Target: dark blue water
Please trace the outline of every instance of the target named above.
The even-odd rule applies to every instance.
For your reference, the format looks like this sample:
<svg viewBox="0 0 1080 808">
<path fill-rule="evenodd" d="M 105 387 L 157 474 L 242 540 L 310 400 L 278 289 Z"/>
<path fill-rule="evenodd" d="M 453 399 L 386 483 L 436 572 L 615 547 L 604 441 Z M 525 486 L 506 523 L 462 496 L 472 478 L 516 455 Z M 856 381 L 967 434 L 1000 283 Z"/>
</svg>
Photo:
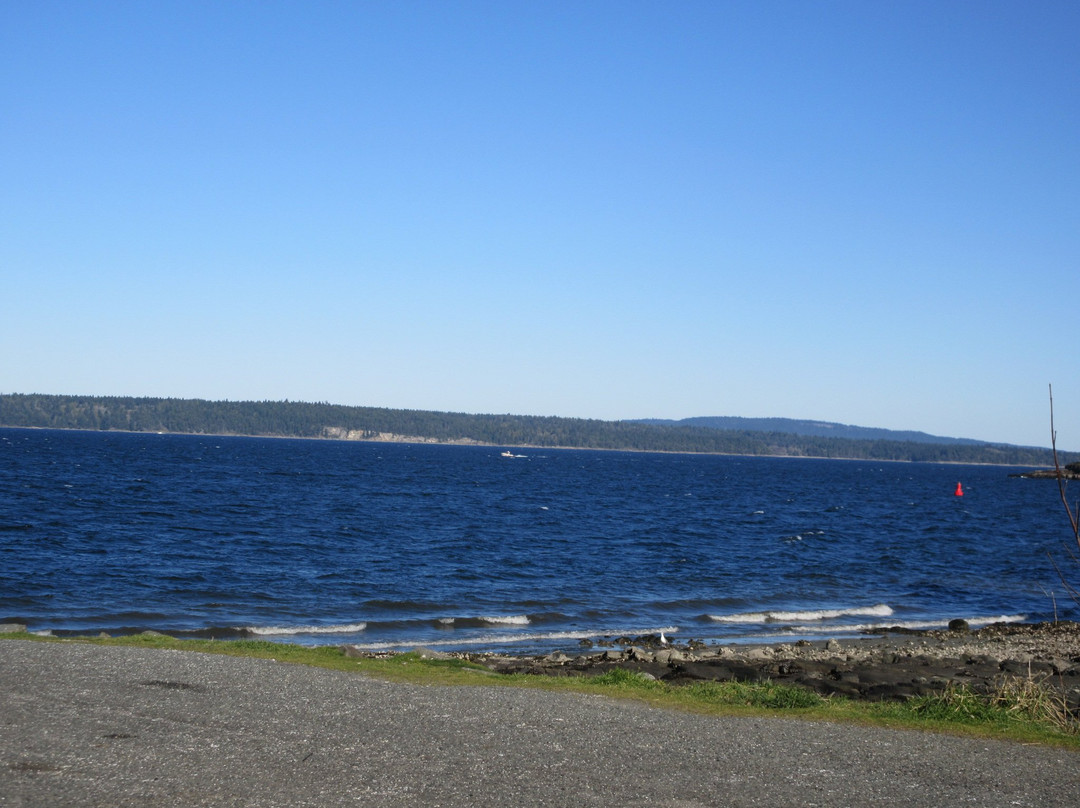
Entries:
<svg viewBox="0 0 1080 808">
<path fill-rule="evenodd" d="M 254 634 L 302 642 L 534 651 L 576 648 L 582 638 L 660 632 L 715 642 L 839 635 L 876 625 L 941 626 L 957 616 L 976 622 L 1074 617 L 1048 553 L 1064 565 L 1067 525 L 1054 482 L 1014 479 L 1001 467 L 555 450 L 515 450 L 524 457 L 505 458 L 494 448 L 0 429 L 0 620 L 23 620 L 36 630 L 89 632 L 146 629 L 224 637 Z M 953 496 L 959 480 L 966 496 Z"/>
</svg>

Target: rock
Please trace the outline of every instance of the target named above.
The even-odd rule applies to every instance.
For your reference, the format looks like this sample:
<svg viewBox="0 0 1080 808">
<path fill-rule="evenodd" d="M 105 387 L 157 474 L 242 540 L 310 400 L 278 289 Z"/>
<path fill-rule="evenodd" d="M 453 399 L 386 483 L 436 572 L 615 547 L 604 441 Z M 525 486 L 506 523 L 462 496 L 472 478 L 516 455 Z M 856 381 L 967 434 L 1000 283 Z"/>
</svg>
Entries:
<svg viewBox="0 0 1080 808">
<path fill-rule="evenodd" d="M 833 680 L 853 685 L 859 684 L 860 678 L 857 672 L 850 670 L 842 670 L 834 668 L 829 675 Z"/>
<path fill-rule="evenodd" d="M 419 646 L 413 649 L 413 651 L 420 659 L 427 660 L 448 660 L 453 659 L 452 655 L 444 652 L 441 652 Z"/>
<path fill-rule="evenodd" d="M 950 631 L 961 632 L 966 632 L 970 631 L 970 626 L 966 620 L 960 618 L 951 620 L 948 624 L 948 628 Z"/>
<path fill-rule="evenodd" d="M 110 639 L 111 635 L 104 631 L 100 631 L 98 635 L 99 640 L 100 639 Z"/>
<path fill-rule="evenodd" d="M 1056 658 L 1049 662 L 1053 670 L 1053 674 L 1057 676 L 1068 675 L 1076 675 L 1078 666 L 1076 662 L 1064 659 Z"/>
<path fill-rule="evenodd" d="M 555 652 L 544 657 L 544 661 L 553 664 L 563 665 L 571 661 L 570 657 L 560 652 Z"/>
<path fill-rule="evenodd" d="M 654 661 L 661 664 L 671 664 L 685 661 L 686 657 L 683 653 L 676 649 L 666 649 L 657 652 L 654 656 Z"/>
<path fill-rule="evenodd" d="M 747 660 L 760 660 L 771 659 L 774 655 L 772 649 L 767 647 L 757 647 L 751 649 L 746 655 Z"/>
<path fill-rule="evenodd" d="M 626 653 L 628 659 L 636 661 L 647 662 L 654 662 L 654 655 L 640 647 L 636 646 L 631 646 Z"/>
<path fill-rule="evenodd" d="M 1070 468 L 1073 464 L 1068 465 L 1059 472 L 1055 469 L 1038 469 L 1020 473 L 1010 474 L 1007 476 L 1017 478 L 1044 479 L 1056 479 L 1060 478 L 1066 480 L 1080 480 L 1080 472 Z"/>
<path fill-rule="evenodd" d="M 624 658 L 624 654 L 622 651 L 612 650 L 608 650 L 603 653 L 602 658 L 607 661 L 620 661 Z"/>
<path fill-rule="evenodd" d="M 27 630 L 27 625 L 19 623 L 2 623 L 0 626 L 0 633 L 25 633 Z"/>
<path fill-rule="evenodd" d="M 1022 677 L 1028 675 L 1031 671 L 1031 664 L 1030 659 L 1018 659 L 1013 658 L 1003 660 L 999 665 L 999 670 L 1003 673 Z"/>
<path fill-rule="evenodd" d="M 825 649 L 830 652 L 835 653 L 842 651 L 842 647 L 840 643 L 835 639 L 829 639 L 826 644 Z"/>
<path fill-rule="evenodd" d="M 687 663 L 676 667 L 674 673 L 665 680 L 676 682 L 687 681 L 728 681 L 736 677 L 726 665 L 706 663 Z"/>
</svg>

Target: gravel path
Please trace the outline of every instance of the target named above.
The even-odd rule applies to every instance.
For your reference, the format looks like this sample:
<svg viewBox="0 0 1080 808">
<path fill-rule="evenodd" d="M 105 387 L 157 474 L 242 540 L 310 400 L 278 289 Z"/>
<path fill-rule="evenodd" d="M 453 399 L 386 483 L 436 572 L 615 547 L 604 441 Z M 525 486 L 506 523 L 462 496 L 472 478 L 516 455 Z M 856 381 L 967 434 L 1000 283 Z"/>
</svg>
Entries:
<svg viewBox="0 0 1080 808">
<path fill-rule="evenodd" d="M 263 661 L 175 651 L 7 640 L 0 642 L 0 806 L 261 806 L 611 806 L 943 806 L 1076 806 L 1080 784 L 1080 753 L 1039 747 L 778 719 L 712 718 L 680 714 L 597 697 L 489 687 L 459 688 L 389 684 L 355 675 Z"/>
</svg>

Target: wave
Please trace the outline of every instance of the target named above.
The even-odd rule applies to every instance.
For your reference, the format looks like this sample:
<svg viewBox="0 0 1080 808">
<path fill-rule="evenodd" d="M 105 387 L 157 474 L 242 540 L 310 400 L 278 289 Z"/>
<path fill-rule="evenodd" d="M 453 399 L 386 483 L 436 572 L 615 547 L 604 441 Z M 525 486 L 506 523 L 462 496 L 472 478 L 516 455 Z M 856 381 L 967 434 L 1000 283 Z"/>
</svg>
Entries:
<svg viewBox="0 0 1080 808">
<path fill-rule="evenodd" d="M 946 629 L 949 620 L 943 618 L 935 620 L 912 620 L 883 623 L 869 623 L 837 624 L 821 627 L 817 632 L 805 626 L 790 625 L 763 632 L 759 632 L 726 638 L 725 642 L 741 643 L 774 642 L 782 641 L 797 637 L 826 637 L 869 634 L 895 629 L 918 631 Z M 1027 620 L 1029 616 L 1022 614 L 1009 615 L 970 617 L 965 619 L 969 626 L 976 628 L 996 623 L 1021 623 Z"/>
<path fill-rule="evenodd" d="M 887 617 L 893 614 L 893 609 L 884 603 L 872 606 L 841 609 L 829 609 L 794 611 L 765 611 L 741 613 L 726 615 L 707 615 L 710 620 L 722 623 L 745 624 L 772 623 L 776 622 L 793 623 L 818 622 L 848 617 L 866 616 L 875 617 Z"/>
<path fill-rule="evenodd" d="M 410 599 L 401 600 L 385 599 L 369 599 L 360 604 L 360 609 L 364 611 L 404 612 L 409 613 L 415 612 L 422 613 L 437 611 L 448 606 L 437 601 L 414 600 Z"/>
<path fill-rule="evenodd" d="M 422 644 L 426 647 L 451 646 L 486 646 L 521 645 L 529 643 L 543 644 L 555 641 L 570 640 L 590 640 L 602 637 L 641 636 L 665 634 L 670 635 L 679 631 L 679 626 L 671 626 L 614 630 L 583 630 L 519 633 L 513 634 L 490 634 L 466 638 L 424 640 Z M 363 643 L 354 644 L 358 649 L 373 651 L 390 650 L 417 647 L 417 639 Z"/>
<path fill-rule="evenodd" d="M 238 628 L 237 630 L 254 635 L 265 636 L 285 636 L 315 634 L 346 634 L 363 632 L 367 627 L 367 622 L 319 626 L 312 625 L 300 626 L 253 626 Z"/>
<path fill-rule="evenodd" d="M 233 627 L 227 630 L 237 631 L 244 635 L 281 636 L 358 633 L 366 630 L 370 633 L 374 631 L 415 632 L 417 628 L 427 626 L 442 630 L 462 630 L 498 627 L 514 628 L 528 626 L 538 622 L 547 622 L 552 619 L 565 619 L 564 615 L 555 613 L 538 615 L 498 615 L 421 618 L 409 617 L 397 620 L 374 620 L 345 624 L 323 625 L 286 625 Z"/>
<path fill-rule="evenodd" d="M 915 630 L 944 629 L 951 620 L 941 619 L 934 621 L 906 621 L 884 624 L 880 623 L 858 626 L 844 627 L 854 630 L 866 631 L 893 628 L 898 628 Z M 964 618 L 969 626 L 978 627 L 999 623 L 1024 623 L 1029 617 L 1025 614 L 1013 614 L 1015 615 L 981 616 Z"/>
<path fill-rule="evenodd" d="M 527 615 L 515 615 L 511 616 L 482 616 L 477 619 L 482 623 L 492 625 L 504 625 L 521 626 L 528 625 L 532 622 Z"/>
<path fill-rule="evenodd" d="M 502 626 L 513 627 L 530 625 L 532 621 L 528 615 L 509 615 L 505 616 L 485 616 L 472 618 L 452 617 L 437 618 L 433 620 L 421 620 L 409 619 L 398 621 L 369 621 L 344 624 L 323 625 L 271 626 L 256 626 L 236 627 L 236 630 L 250 635 L 269 636 L 316 635 L 325 634 L 349 634 L 362 632 L 373 626 L 382 628 L 395 627 L 399 629 L 411 626 L 433 624 L 440 629 L 455 628 L 493 626 Z"/>
</svg>

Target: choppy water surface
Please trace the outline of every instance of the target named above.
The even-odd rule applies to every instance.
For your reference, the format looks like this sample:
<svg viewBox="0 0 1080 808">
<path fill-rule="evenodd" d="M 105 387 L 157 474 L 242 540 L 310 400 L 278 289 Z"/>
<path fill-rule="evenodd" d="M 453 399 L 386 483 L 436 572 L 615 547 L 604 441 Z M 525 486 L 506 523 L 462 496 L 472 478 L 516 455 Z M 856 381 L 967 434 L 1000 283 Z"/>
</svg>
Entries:
<svg viewBox="0 0 1080 808">
<path fill-rule="evenodd" d="M 974 622 L 1047 619 L 1071 615 L 1049 553 L 1063 564 L 1067 527 L 1054 482 L 1010 478 L 1002 467 L 523 449 L 507 459 L 495 448 L 0 429 L 0 620 L 23 620 L 36 630 L 92 632 L 150 628 L 206 636 L 258 635 L 309 643 L 352 643 L 375 648 L 418 645 L 527 652 L 576 648 L 582 638 L 660 632 L 712 642 L 832 636 L 875 625 L 942 626 L 956 616 Z M 966 496 L 953 496 L 959 480 Z"/>
</svg>

